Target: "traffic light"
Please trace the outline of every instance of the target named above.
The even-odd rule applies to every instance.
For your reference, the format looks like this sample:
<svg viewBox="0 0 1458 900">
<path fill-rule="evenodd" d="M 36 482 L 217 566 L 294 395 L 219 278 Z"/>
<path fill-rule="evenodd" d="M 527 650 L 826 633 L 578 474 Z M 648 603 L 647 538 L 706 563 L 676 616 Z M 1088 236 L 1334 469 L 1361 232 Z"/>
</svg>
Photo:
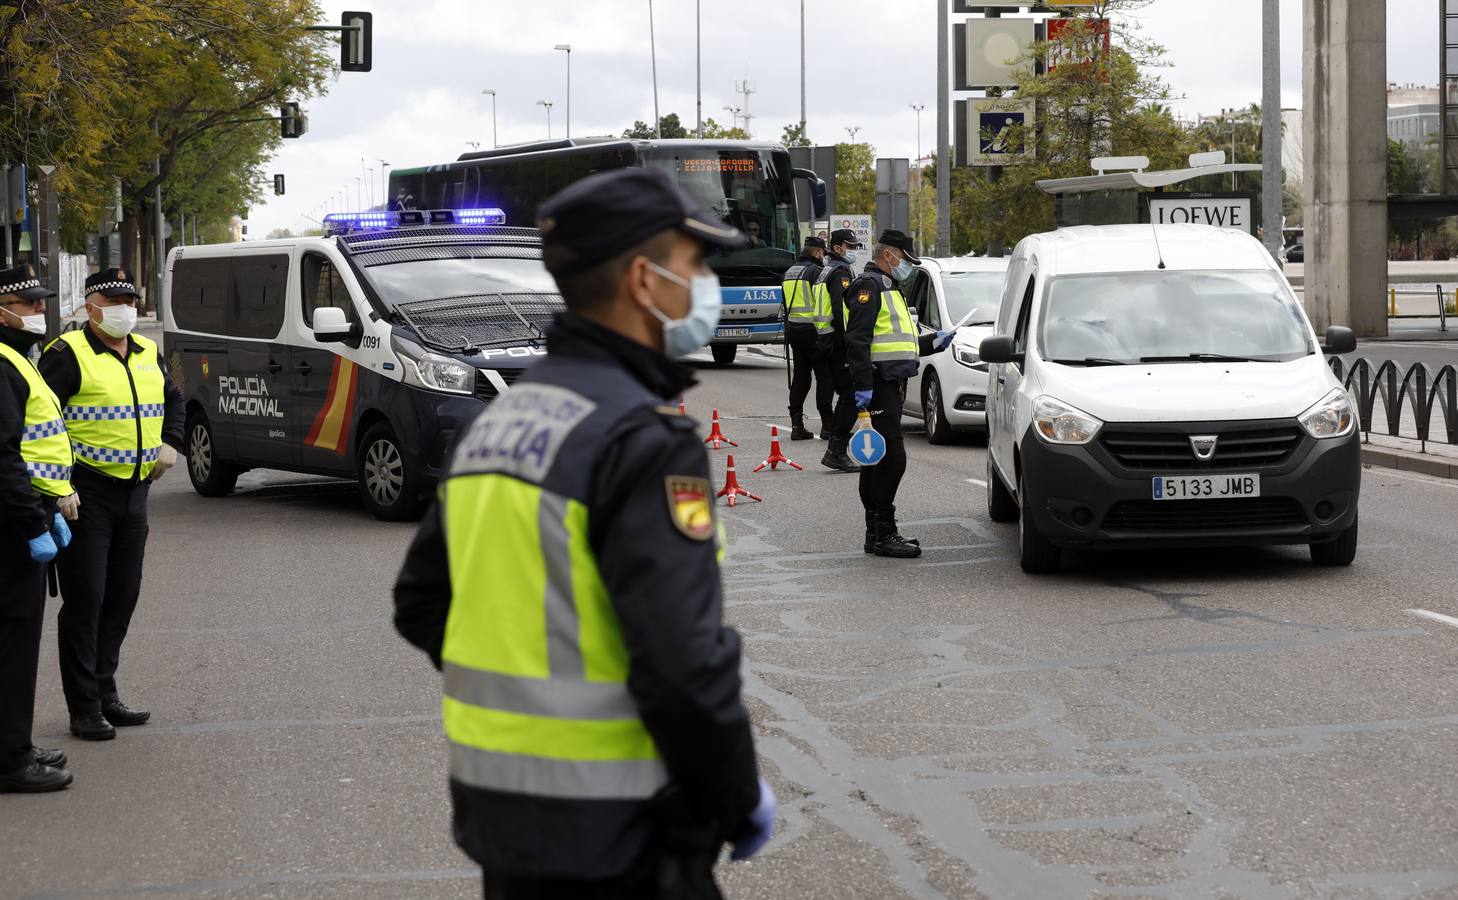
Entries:
<svg viewBox="0 0 1458 900">
<path fill-rule="evenodd" d="M 274 174 L 273 178 L 274 194 L 282 197 L 285 193 L 285 174 Z"/>
<path fill-rule="evenodd" d="M 280 116 L 281 136 L 286 139 L 298 138 L 307 133 L 308 127 L 307 115 L 302 112 L 298 103 L 294 102 L 285 102 L 280 107 Z"/>
<path fill-rule="evenodd" d="M 344 11 L 341 18 L 340 69 L 344 72 L 369 72 L 372 67 L 372 13 L 357 11 Z"/>
</svg>

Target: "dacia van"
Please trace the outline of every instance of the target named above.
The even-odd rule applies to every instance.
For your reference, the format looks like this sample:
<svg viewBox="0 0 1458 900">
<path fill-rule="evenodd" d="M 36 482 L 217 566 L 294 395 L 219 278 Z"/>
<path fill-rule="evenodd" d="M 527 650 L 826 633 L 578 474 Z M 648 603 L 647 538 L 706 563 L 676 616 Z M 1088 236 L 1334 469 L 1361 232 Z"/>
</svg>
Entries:
<svg viewBox="0 0 1458 900">
<path fill-rule="evenodd" d="M 1065 548 L 1215 547 L 1248 544 L 1306 544 L 1318 565 L 1348 565 L 1357 551 L 1360 451 L 1356 407 L 1323 355 L 1352 352 L 1356 341 L 1350 329 L 1332 326 L 1321 341 L 1266 248 L 1248 234 L 1206 226 L 1077 226 L 1023 239 L 1011 258 L 994 334 L 981 342 L 980 357 L 990 365 L 987 501 L 991 519 L 1019 523 L 1021 566 L 1030 573 L 1057 571 Z"/>
<path fill-rule="evenodd" d="M 187 398 L 187 470 L 197 492 L 208 497 L 229 494 L 243 470 L 263 468 L 357 479 L 364 505 L 382 520 L 418 518 L 441 472 L 448 448 L 459 431 L 545 353 L 545 330 L 563 302 L 541 261 L 540 238 L 536 230 L 506 227 L 498 210 L 437 210 L 330 215 L 324 236 L 174 248 L 168 257 L 161 304 L 166 362 Z"/>
</svg>

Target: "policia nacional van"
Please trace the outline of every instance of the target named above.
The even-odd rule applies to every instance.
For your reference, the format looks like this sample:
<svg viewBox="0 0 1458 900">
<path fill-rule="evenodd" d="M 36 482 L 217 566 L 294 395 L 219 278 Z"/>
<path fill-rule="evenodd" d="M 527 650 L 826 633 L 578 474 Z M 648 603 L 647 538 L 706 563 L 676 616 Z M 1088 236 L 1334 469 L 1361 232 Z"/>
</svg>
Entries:
<svg viewBox="0 0 1458 900">
<path fill-rule="evenodd" d="M 188 471 L 195 489 L 204 496 L 226 496 L 245 469 L 265 468 L 358 479 L 363 502 L 377 517 L 396 521 L 417 517 L 439 476 L 448 445 L 486 403 L 507 389 L 532 362 L 545 355 L 546 324 L 564 305 L 540 259 L 540 238 L 534 229 L 507 228 L 500 210 L 341 213 L 326 217 L 326 236 L 176 248 L 169 256 L 163 295 L 166 359 L 186 398 Z"/>
</svg>

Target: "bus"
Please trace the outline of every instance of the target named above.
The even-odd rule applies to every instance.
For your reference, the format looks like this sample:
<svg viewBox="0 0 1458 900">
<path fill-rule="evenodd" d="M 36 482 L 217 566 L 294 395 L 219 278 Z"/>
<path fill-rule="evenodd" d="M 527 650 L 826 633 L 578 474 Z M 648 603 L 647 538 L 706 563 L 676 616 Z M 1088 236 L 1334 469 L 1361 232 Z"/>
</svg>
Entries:
<svg viewBox="0 0 1458 900">
<path fill-rule="evenodd" d="M 732 364 L 740 345 L 783 342 L 782 276 L 798 256 L 801 246 L 800 222 L 824 218 L 826 184 L 812 171 L 792 167 L 788 151 L 779 144 L 745 141 L 654 140 L 591 138 L 537 142 L 463 154 L 452 163 L 392 170 L 387 194 L 392 209 L 472 209 L 488 207 L 503 209 L 509 225 L 532 225 L 541 202 L 573 182 L 597 172 L 626 167 L 656 167 L 668 172 L 690 197 L 748 235 L 751 244 L 742 250 L 714 252 L 708 261 L 722 284 L 723 312 L 710 352 L 718 365 Z M 809 181 L 813 210 L 797 210 L 795 180 Z"/>
</svg>

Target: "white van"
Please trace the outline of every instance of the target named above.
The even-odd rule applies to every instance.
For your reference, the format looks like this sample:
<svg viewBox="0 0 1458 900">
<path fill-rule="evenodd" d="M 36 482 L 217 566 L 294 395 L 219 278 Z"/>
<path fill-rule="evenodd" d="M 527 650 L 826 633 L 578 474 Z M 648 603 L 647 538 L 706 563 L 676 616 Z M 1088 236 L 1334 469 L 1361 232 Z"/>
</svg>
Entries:
<svg viewBox="0 0 1458 900">
<path fill-rule="evenodd" d="M 230 494 L 241 471 L 257 467 L 358 479 L 364 505 L 380 519 L 417 518 L 439 478 L 451 440 L 535 361 L 545 356 L 545 329 L 563 302 L 541 261 L 540 238 L 534 229 L 500 227 L 500 210 L 331 214 L 326 236 L 174 248 L 168 258 L 163 291 L 164 353 L 187 402 L 187 468 L 196 491 L 208 497 Z"/>
<path fill-rule="evenodd" d="M 1323 347 L 1280 270 L 1260 243 L 1248 235 L 1206 226 L 1126 226 L 1074 227 L 1023 239 L 1011 258 L 995 335 L 984 340 L 979 355 L 990 364 L 988 510 L 993 521 L 1020 521 L 1021 566 L 1030 573 L 1057 571 L 1063 548 L 1308 544 L 1316 564 L 1348 565 L 1357 547 L 1360 463 L 1356 408 L 1322 355 L 1354 351 L 1355 339 L 1349 328 L 1329 327 Z"/>
</svg>

